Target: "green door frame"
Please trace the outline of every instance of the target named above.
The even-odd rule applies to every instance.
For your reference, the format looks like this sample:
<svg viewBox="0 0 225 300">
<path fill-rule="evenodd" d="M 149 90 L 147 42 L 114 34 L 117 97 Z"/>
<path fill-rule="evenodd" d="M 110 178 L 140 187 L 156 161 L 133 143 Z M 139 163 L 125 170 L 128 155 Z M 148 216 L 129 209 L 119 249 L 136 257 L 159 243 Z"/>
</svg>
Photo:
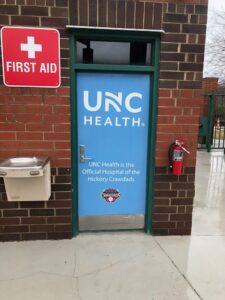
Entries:
<svg viewBox="0 0 225 300">
<path fill-rule="evenodd" d="M 149 74 L 152 81 L 152 88 L 150 91 L 150 105 L 148 133 L 148 148 L 147 153 L 148 157 L 147 174 L 146 208 L 145 223 L 145 232 L 149 234 L 152 233 L 153 199 L 154 201 L 154 180 L 155 158 L 156 131 L 157 125 L 158 82 L 159 74 L 160 48 L 160 38 L 163 31 L 133 30 L 109 29 L 101 29 L 85 27 L 68 26 L 70 34 L 70 84 L 71 90 L 70 94 L 71 104 L 71 162 L 72 166 L 71 170 L 72 174 L 72 235 L 75 236 L 79 233 L 78 222 L 78 152 L 77 139 L 78 135 L 77 116 L 77 107 L 76 86 L 77 88 L 76 76 L 77 72 L 93 71 L 94 72 L 112 72 Z M 151 43 L 151 65 L 140 66 L 138 65 L 121 65 L 99 64 L 80 64 L 76 63 L 76 39 L 82 39 L 104 41 L 117 41 L 124 42 L 139 41 Z"/>
</svg>

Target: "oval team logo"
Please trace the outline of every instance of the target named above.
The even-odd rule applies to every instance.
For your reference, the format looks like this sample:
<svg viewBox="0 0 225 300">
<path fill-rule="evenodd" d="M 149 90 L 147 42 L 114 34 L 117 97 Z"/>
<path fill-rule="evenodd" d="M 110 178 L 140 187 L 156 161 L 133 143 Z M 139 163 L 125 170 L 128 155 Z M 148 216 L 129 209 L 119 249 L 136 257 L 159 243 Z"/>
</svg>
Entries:
<svg viewBox="0 0 225 300">
<path fill-rule="evenodd" d="M 107 188 L 109 189 L 104 190 L 101 195 L 101 197 L 105 199 L 106 202 L 111 203 L 116 201 L 121 195 L 119 191 L 115 189 L 111 188 Z"/>
</svg>

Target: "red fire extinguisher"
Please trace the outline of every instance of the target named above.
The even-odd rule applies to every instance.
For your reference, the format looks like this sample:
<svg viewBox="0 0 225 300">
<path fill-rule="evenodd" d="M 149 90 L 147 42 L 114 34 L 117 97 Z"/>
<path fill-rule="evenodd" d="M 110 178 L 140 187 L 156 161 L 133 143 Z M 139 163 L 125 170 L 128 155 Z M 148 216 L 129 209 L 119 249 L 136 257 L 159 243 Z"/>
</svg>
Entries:
<svg viewBox="0 0 225 300">
<path fill-rule="evenodd" d="M 181 175 L 182 171 L 183 155 L 184 151 L 185 152 L 189 154 L 191 153 L 185 148 L 185 146 L 184 142 L 176 140 L 175 142 L 170 145 L 169 150 L 169 159 L 170 167 L 172 170 L 172 174 L 177 176 Z"/>
</svg>

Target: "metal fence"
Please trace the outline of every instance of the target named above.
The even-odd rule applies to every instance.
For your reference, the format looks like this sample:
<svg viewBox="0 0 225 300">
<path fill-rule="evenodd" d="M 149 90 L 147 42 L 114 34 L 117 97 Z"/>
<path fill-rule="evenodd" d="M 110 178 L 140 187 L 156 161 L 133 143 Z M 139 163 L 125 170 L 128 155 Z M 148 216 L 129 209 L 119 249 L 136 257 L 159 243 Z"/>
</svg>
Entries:
<svg viewBox="0 0 225 300">
<path fill-rule="evenodd" d="M 211 94 L 205 94 L 206 99 L 208 107 L 205 110 L 205 115 L 200 118 L 199 132 L 198 147 L 200 149 L 207 149 L 208 153 L 212 149 L 223 149 L 225 154 L 225 94 L 209 93 Z"/>
</svg>

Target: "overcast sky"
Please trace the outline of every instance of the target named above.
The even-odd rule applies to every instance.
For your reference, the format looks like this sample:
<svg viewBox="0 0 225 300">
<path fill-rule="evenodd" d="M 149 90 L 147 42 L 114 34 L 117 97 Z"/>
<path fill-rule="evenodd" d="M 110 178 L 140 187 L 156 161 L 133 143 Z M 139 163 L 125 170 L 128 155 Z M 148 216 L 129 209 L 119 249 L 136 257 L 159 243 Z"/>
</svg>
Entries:
<svg viewBox="0 0 225 300">
<path fill-rule="evenodd" d="M 223 8 L 221 7 L 225 7 L 225 5 L 224 0 L 209 0 L 209 9 L 213 10 L 211 9 L 217 10 Z"/>
<path fill-rule="evenodd" d="M 206 38 L 206 51 L 205 55 L 207 59 L 207 52 L 211 50 L 207 43 L 210 41 L 210 37 L 212 37 L 215 33 L 215 31 L 221 31 L 222 34 L 225 35 L 225 33 L 223 33 L 225 26 L 222 26 L 216 23 L 217 15 L 223 13 L 224 13 L 224 21 L 225 19 L 225 0 L 209 0 L 208 11 L 207 33 Z M 213 62 L 214 61 L 206 62 L 205 60 L 204 69 L 204 77 L 211 77 L 216 76 L 214 77 L 219 77 L 220 72 L 216 73 L 218 72 L 212 71 L 212 70 L 210 66 Z M 223 67 L 222 64 L 221 67 Z M 225 20 L 224 23 L 225 25 Z"/>
<path fill-rule="evenodd" d="M 225 1 L 223 0 L 209 0 L 208 9 L 208 25 L 211 26 L 211 24 L 215 24 L 216 17 L 215 17 L 217 12 L 225 11 Z"/>
</svg>

